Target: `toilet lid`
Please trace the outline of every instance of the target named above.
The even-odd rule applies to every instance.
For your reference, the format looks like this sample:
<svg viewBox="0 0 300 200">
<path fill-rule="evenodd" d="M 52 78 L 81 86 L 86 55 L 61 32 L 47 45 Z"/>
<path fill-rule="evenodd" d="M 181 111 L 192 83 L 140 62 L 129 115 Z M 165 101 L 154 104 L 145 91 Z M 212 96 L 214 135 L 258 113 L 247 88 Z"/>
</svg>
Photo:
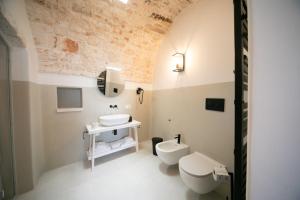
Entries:
<svg viewBox="0 0 300 200">
<path fill-rule="evenodd" d="M 214 168 L 217 164 L 217 162 L 215 162 L 211 159 L 204 155 L 197 152 L 193 153 L 180 159 L 179 164 L 180 168 L 189 174 L 193 176 L 206 176 L 212 173 Z"/>
</svg>

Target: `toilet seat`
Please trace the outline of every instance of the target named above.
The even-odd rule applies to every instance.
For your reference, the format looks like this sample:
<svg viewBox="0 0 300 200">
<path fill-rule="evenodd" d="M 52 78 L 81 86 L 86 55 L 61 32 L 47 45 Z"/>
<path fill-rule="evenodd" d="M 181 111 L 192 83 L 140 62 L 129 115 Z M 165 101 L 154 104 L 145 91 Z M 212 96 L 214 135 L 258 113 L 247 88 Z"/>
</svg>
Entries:
<svg viewBox="0 0 300 200">
<path fill-rule="evenodd" d="M 194 177 L 201 177 L 211 175 L 213 172 L 214 167 L 218 165 L 220 163 L 218 163 L 206 156 L 197 152 L 195 152 L 191 154 L 181 158 L 179 162 L 179 167 L 185 172 L 190 175 Z"/>
<path fill-rule="evenodd" d="M 189 155 L 182 157 L 179 161 L 179 170 L 181 178 L 187 187 L 193 191 L 200 194 L 205 194 L 210 192 L 216 189 L 220 184 L 220 182 L 214 180 L 213 175 L 213 171 L 216 166 L 223 166 L 223 165 L 209 157 L 203 154 L 196 152 Z"/>
</svg>

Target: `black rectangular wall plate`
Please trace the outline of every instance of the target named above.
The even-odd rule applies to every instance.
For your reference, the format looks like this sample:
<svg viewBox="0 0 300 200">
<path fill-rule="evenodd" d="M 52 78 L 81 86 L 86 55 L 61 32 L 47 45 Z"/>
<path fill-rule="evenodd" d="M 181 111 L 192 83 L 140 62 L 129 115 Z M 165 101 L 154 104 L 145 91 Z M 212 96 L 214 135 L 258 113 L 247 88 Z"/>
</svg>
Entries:
<svg viewBox="0 0 300 200">
<path fill-rule="evenodd" d="M 206 110 L 210 110 L 215 111 L 224 112 L 225 108 L 225 99 L 219 98 L 206 98 L 205 106 Z"/>
</svg>

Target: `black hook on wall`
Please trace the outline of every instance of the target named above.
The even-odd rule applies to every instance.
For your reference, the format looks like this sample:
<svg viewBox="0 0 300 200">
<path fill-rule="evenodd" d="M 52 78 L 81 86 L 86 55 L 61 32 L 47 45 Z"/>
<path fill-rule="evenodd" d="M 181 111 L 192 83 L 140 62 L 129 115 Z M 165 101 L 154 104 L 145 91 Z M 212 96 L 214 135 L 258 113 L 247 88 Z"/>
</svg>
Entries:
<svg viewBox="0 0 300 200">
<path fill-rule="evenodd" d="M 137 88 L 136 92 L 138 96 L 139 94 L 139 103 L 142 104 L 143 102 L 144 89 L 143 89 L 139 87 L 140 88 Z"/>
</svg>

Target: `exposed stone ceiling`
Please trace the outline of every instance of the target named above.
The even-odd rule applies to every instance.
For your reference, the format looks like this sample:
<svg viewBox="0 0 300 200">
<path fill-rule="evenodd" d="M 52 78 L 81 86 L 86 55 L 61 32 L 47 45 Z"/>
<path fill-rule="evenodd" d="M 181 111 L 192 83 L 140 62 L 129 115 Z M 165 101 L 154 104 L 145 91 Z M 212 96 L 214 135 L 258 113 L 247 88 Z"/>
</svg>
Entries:
<svg viewBox="0 0 300 200">
<path fill-rule="evenodd" d="M 147 83 L 151 83 L 153 78 L 153 70 L 155 57 L 161 41 L 171 25 L 173 20 L 181 11 L 183 8 L 198 0 L 129 0 L 128 4 L 124 4 L 116 0 L 26 0 L 26 5 L 39 58 L 39 70 L 42 72 L 48 72 L 88 76 L 93 77 L 97 76 L 106 66 L 118 66 L 123 68 L 123 75 L 126 80 Z"/>
</svg>

